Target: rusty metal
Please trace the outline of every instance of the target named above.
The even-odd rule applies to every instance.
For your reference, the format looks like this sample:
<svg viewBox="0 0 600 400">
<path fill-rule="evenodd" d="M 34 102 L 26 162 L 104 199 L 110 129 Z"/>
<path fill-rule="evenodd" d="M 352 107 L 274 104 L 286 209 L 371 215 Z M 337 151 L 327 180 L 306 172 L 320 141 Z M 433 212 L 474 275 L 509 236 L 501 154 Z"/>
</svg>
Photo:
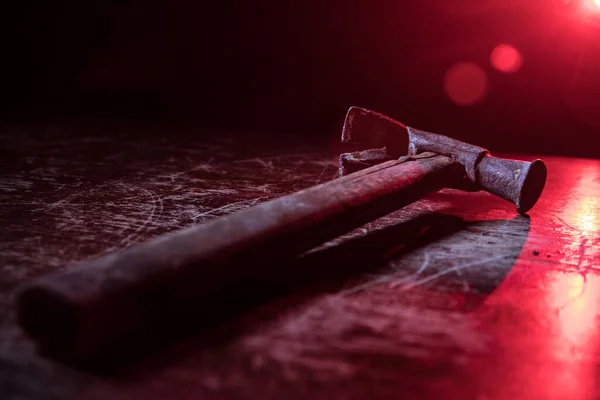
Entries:
<svg viewBox="0 0 600 400">
<path fill-rule="evenodd" d="M 516 203 L 521 212 L 534 204 L 541 191 L 546 170 L 542 162 L 528 163 L 492 158 L 485 150 L 447 138 L 407 128 L 391 119 L 363 109 L 352 108 L 343 132 L 343 140 L 378 145 L 372 150 L 341 155 L 341 172 L 354 168 L 357 172 L 323 184 L 263 203 L 257 206 L 170 234 L 35 280 L 21 290 L 18 300 L 18 315 L 22 326 L 43 348 L 54 354 L 78 358 L 93 356 L 122 338 L 182 309 L 194 309 L 198 318 L 202 309 L 217 302 L 233 281 L 271 276 L 279 267 L 276 262 L 299 254 L 445 187 L 463 186 L 466 179 L 470 185 L 482 188 Z"/>
<path fill-rule="evenodd" d="M 412 128 L 381 114 L 364 108 L 352 107 L 348 112 L 342 134 L 342 141 L 361 145 L 365 147 L 381 147 L 377 149 L 344 154 L 340 155 L 340 176 L 358 170 L 363 166 L 383 162 L 400 154 L 414 155 L 425 152 L 432 152 L 450 157 L 465 167 L 465 178 L 457 187 L 463 190 L 484 190 L 515 204 L 518 212 L 524 214 L 532 208 L 540 197 L 546 181 L 547 171 L 545 164 L 540 159 L 529 162 L 492 157 L 486 149 L 445 136 Z M 404 146 L 404 151 L 400 150 Z"/>
</svg>

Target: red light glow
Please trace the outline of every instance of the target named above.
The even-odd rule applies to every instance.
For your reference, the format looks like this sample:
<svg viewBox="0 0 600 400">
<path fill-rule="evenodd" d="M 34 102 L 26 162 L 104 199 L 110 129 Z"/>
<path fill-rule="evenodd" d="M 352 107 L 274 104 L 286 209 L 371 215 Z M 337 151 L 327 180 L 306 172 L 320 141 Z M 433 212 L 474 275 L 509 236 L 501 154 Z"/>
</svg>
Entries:
<svg viewBox="0 0 600 400">
<path fill-rule="evenodd" d="M 447 94 L 454 103 L 463 106 L 467 106 L 472 105 L 482 100 L 486 93 L 487 89 L 487 77 L 483 69 L 474 63 L 467 62 L 464 62 L 453 65 L 447 72 L 444 79 L 444 88 Z"/>
<path fill-rule="evenodd" d="M 521 69 L 523 63 L 523 59 L 520 53 L 517 49 L 512 46 L 505 44 L 501 44 L 495 48 L 492 52 L 491 57 L 491 64 L 498 70 L 505 73 L 512 73 L 516 72 Z"/>
<path fill-rule="evenodd" d="M 585 9 L 589 12 L 593 12 L 595 13 L 600 12 L 600 0 L 584 0 L 580 3 L 582 3 L 584 9 Z"/>
</svg>

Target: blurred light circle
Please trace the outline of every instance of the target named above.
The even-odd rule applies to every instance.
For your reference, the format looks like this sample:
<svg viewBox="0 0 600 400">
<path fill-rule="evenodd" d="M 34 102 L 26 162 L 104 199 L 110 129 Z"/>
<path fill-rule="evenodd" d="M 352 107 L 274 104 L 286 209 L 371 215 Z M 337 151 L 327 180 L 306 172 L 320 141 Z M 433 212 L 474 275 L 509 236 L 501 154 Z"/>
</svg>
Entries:
<svg viewBox="0 0 600 400">
<path fill-rule="evenodd" d="M 600 0 L 593 0 L 594 5 L 599 8 L 600 8 Z"/>
<path fill-rule="evenodd" d="M 517 49 L 512 46 L 505 44 L 501 44 L 492 51 L 491 56 L 491 63 L 493 67 L 502 72 L 508 73 L 512 73 L 516 72 L 521 69 L 523 63 L 523 59 L 520 53 Z"/>
<path fill-rule="evenodd" d="M 446 93 L 453 102 L 459 105 L 464 106 L 472 105 L 483 99 L 487 91 L 488 82 L 486 74 L 484 70 L 476 64 L 471 62 L 462 62 L 454 65 L 447 71 L 444 80 L 444 88 Z"/>
</svg>

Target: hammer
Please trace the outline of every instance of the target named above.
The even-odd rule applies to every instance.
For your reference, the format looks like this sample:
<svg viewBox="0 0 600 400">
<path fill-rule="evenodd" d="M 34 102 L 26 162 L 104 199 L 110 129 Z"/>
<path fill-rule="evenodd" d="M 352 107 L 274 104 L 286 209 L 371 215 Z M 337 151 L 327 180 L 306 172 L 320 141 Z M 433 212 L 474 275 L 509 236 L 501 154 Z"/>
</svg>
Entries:
<svg viewBox="0 0 600 400">
<path fill-rule="evenodd" d="M 67 358 L 88 359 L 109 348 L 112 344 L 180 310 L 192 310 L 191 318 L 201 318 L 203 310 L 220 302 L 220 297 L 233 283 L 273 275 L 274 261 L 289 259 L 445 187 L 473 191 L 482 189 L 513 203 L 519 213 L 526 213 L 538 200 L 546 181 L 546 167 L 541 160 L 526 162 L 492 157 L 487 150 L 444 136 L 413 129 L 380 114 L 363 108 L 353 107 L 347 113 L 341 141 L 363 145 L 365 150 L 340 155 L 340 178 L 263 203 L 248 209 L 154 239 L 97 259 L 82 262 L 66 270 L 40 277 L 21 288 L 17 298 L 17 313 L 20 324 L 44 351 Z"/>
</svg>

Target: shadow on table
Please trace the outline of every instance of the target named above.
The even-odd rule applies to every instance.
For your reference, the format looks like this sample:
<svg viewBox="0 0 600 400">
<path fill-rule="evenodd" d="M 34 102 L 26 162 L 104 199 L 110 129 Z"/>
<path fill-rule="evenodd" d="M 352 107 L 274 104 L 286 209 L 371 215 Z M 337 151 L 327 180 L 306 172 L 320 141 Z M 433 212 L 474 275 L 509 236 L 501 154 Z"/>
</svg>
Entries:
<svg viewBox="0 0 600 400">
<path fill-rule="evenodd" d="M 477 293 L 476 302 L 481 301 L 501 283 L 513 266 L 527 237 L 530 225 L 529 218 L 520 216 L 510 220 L 495 220 L 479 222 L 466 222 L 456 216 L 434 213 L 425 215 L 400 223 L 384 223 L 370 227 L 368 233 L 338 242 L 331 242 L 292 261 L 269 263 L 262 260 L 260 268 L 269 270 L 268 279 L 246 279 L 231 286 L 220 296 L 218 301 L 201 299 L 185 309 L 174 310 L 168 315 L 157 316 L 155 325 L 120 342 L 93 359 L 77 362 L 62 360 L 102 375 L 117 376 L 122 368 L 157 354 L 169 354 L 169 346 L 177 342 L 192 340 L 197 344 L 192 347 L 207 349 L 220 346 L 252 329 L 253 325 L 276 318 L 280 313 L 293 314 L 294 309 L 325 293 L 335 293 L 354 286 L 365 274 L 383 276 L 399 272 L 413 278 L 406 284 L 444 290 L 461 290 L 461 285 L 468 285 L 471 291 Z M 432 259 L 423 271 L 423 263 L 417 263 L 409 257 L 418 252 Z M 402 260 L 410 258 L 396 266 L 393 272 L 389 270 L 390 260 Z"/>
</svg>

